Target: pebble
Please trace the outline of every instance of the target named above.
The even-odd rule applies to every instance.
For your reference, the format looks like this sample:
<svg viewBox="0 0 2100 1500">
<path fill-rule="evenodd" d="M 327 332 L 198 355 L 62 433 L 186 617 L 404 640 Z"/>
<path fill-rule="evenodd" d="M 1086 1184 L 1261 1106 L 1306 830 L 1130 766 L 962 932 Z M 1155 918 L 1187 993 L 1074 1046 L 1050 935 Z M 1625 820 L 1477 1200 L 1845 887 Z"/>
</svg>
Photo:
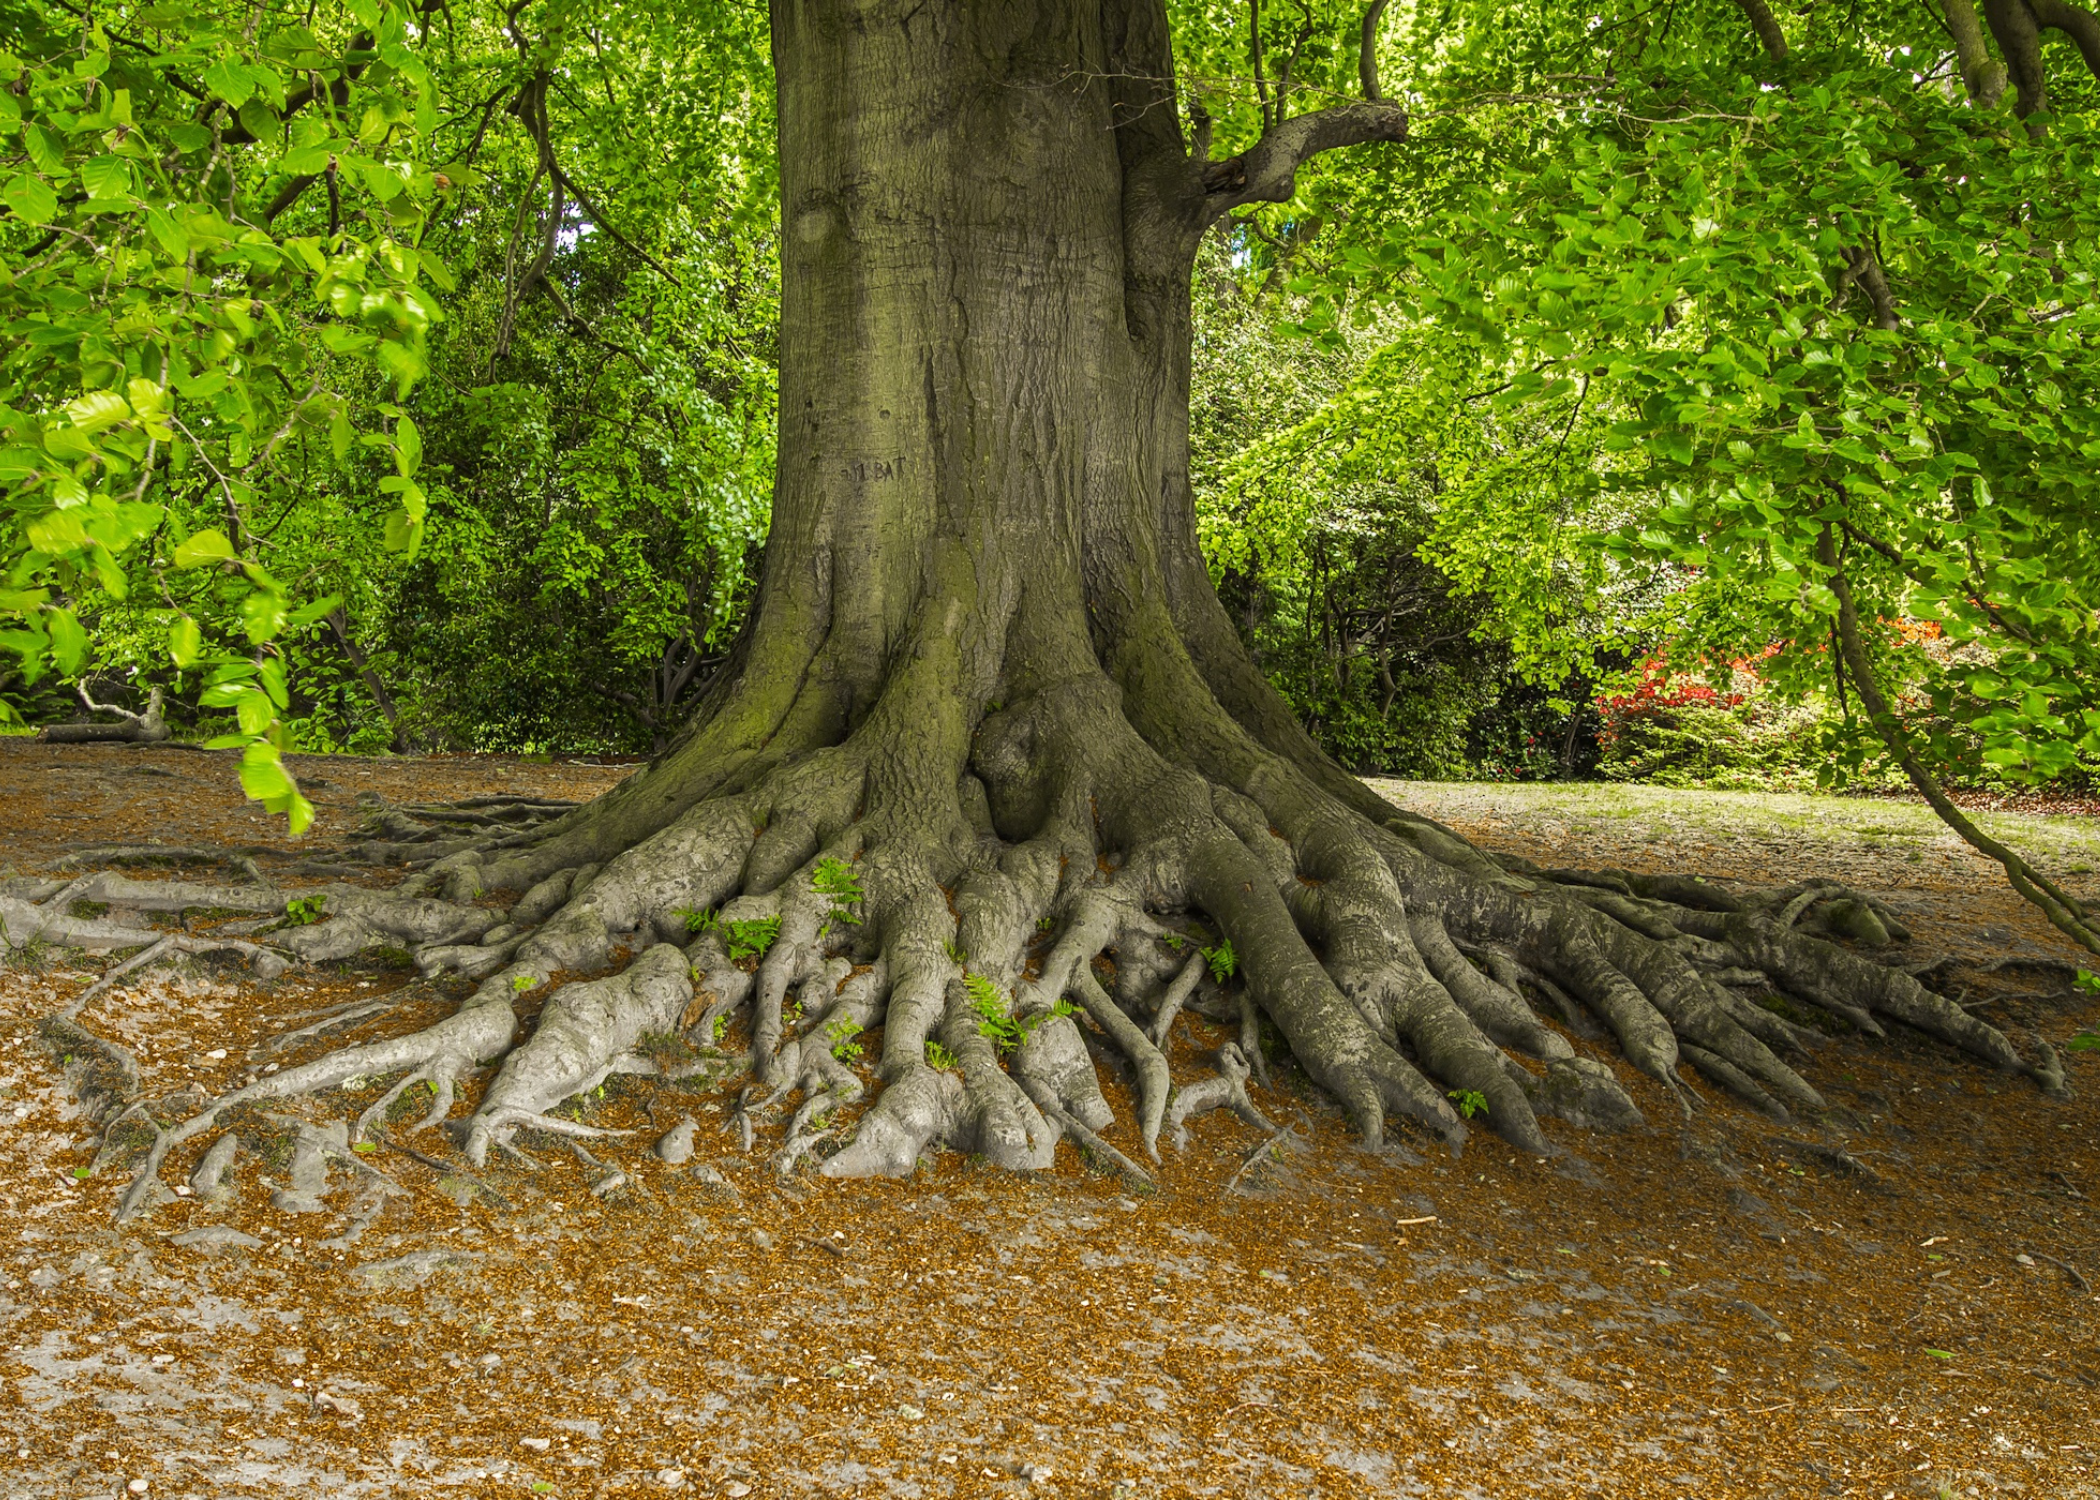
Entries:
<svg viewBox="0 0 2100 1500">
<path fill-rule="evenodd" d="M 546 1452 L 551 1446 L 551 1440 L 543 1437 L 527 1437 L 519 1440 L 521 1446 L 535 1452 Z"/>
<path fill-rule="evenodd" d="M 143 1478 L 138 1478 L 130 1481 L 127 1487 L 130 1494 L 137 1495 L 143 1495 L 147 1493 L 150 1487 L 149 1481 Z"/>
<path fill-rule="evenodd" d="M 670 1467 L 658 1471 L 657 1480 L 667 1488 L 678 1488 L 684 1485 L 685 1479 L 684 1471 L 680 1468 Z"/>
<path fill-rule="evenodd" d="M 2019 1253 L 2014 1256 L 2015 1263 L 2027 1267 L 2033 1267 L 2036 1263 L 2032 1257 L 2024 1253 Z"/>
<path fill-rule="evenodd" d="M 737 1500 L 751 1493 L 751 1487 L 741 1482 L 733 1481 L 724 1488 L 723 1494 Z"/>
</svg>

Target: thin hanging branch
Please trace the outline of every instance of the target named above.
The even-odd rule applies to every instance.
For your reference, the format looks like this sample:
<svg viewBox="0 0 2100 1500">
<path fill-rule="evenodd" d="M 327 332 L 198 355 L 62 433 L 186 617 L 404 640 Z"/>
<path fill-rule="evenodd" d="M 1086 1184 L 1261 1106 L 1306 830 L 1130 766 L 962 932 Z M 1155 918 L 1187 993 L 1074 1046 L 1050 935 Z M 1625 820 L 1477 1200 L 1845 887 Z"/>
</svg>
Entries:
<svg viewBox="0 0 2100 1500">
<path fill-rule="evenodd" d="M 1818 542 L 1818 557 L 1828 572 L 1828 582 L 1839 603 L 1836 628 L 1844 665 L 1868 719 L 1909 780 L 1943 822 L 1973 848 L 2000 864 L 2013 888 L 2034 905 L 2063 933 L 2090 951 L 2100 954 L 2100 929 L 2082 904 L 2025 862 L 2016 852 L 1988 836 L 1953 803 L 1911 746 L 1901 724 L 1881 690 L 1864 646 L 1855 598 L 1837 551 L 1834 527 L 1826 526 Z"/>
</svg>

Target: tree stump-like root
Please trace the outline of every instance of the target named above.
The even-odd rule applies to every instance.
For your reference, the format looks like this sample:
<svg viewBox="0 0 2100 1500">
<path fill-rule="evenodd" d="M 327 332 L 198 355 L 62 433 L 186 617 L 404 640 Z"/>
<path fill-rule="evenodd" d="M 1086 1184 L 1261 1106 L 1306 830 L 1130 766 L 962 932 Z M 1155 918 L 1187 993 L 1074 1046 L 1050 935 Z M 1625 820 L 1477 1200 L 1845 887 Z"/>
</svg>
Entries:
<svg viewBox="0 0 2100 1500">
<path fill-rule="evenodd" d="M 1904 934 L 1875 899 L 1825 883 L 1748 896 L 1695 877 L 1557 870 L 1487 854 L 1437 824 L 1396 809 L 1382 818 L 1331 794 L 1278 755 L 1164 757 L 1127 721 L 1107 680 L 1081 677 L 984 716 L 959 777 L 937 777 L 880 707 L 843 743 L 751 768 L 706 796 L 660 798 L 668 809 L 652 830 L 607 848 L 665 768 L 646 770 L 601 804 L 443 848 L 393 893 L 328 886 L 323 920 L 268 939 L 304 959 L 343 957 L 379 941 L 408 946 L 426 971 L 479 981 L 450 1016 L 411 1034 L 347 1046 L 251 1082 L 156 1135 L 120 1205 L 120 1216 L 150 1205 L 168 1152 L 215 1127 L 230 1107 L 317 1092 L 357 1078 L 391 1080 L 349 1133 L 355 1147 L 412 1085 L 429 1084 L 434 1102 L 414 1131 L 443 1125 L 477 1168 L 526 1129 L 584 1140 L 606 1130 L 551 1111 L 619 1072 L 676 1074 L 648 1048 L 670 1033 L 709 1045 L 732 1016 L 748 1025 L 747 1080 L 733 1116 L 749 1148 L 757 1120 L 786 1115 L 774 1167 L 843 1177 L 909 1174 L 940 1144 L 1019 1171 L 1046 1168 L 1061 1137 L 1141 1180 L 1147 1170 L 1101 1137 L 1114 1121 L 1089 1047 L 1118 1057 L 1130 1085 L 1138 1152 L 1156 1164 L 1160 1134 L 1182 1139 L 1190 1115 L 1219 1106 L 1272 1130 L 1247 1088 L 1274 1037 L 1375 1148 L 1395 1114 L 1456 1151 L 1474 1123 L 1541 1157 L 1557 1153 L 1540 1118 L 1611 1131 L 1642 1119 L 1609 1065 L 1579 1051 L 1533 1004 L 1602 1036 L 1689 1112 L 1680 1064 L 1775 1120 L 1826 1107 L 1796 1066 L 1821 1033 L 1747 999 L 1750 988 L 1785 994 L 1789 1014 L 1876 1035 L 1895 1020 L 2059 1093 L 2063 1071 L 2045 1044 L 2031 1061 L 2003 1034 L 1901 971 L 1842 944 L 1882 945 Z M 1169 1037 L 1184 1006 L 1238 1029 L 1208 1076 L 1175 1082 Z M 497 1069 L 469 1115 L 451 1121 L 457 1081 L 492 1064 Z M 519 893 L 507 913 L 461 903 L 502 888 Z M 518 1011 L 526 996 L 543 1002 L 528 1036 Z"/>
</svg>

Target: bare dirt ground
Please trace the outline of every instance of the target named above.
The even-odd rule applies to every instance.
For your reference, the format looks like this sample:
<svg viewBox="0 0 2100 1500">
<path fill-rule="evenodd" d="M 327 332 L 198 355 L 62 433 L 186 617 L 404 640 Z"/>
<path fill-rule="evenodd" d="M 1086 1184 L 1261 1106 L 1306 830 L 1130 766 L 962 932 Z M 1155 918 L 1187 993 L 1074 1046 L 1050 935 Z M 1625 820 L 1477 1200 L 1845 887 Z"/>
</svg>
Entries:
<svg viewBox="0 0 2100 1500">
<path fill-rule="evenodd" d="M 628 1185 L 601 1198 L 586 1167 L 550 1143 L 533 1147 L 544 1169 L 466 1174 L 434 1131 L 332 1172 L 323 1212 L 292 1216 L 269 1206 L 286 1166 L 266 1149 L 236 1168 L 233 1202 L 194 1193 L 118 1230 L 110 1218 L 122 1171 L 82 1177 L 98 1147 L 36 1025 L 110 962 L 32 951 L 0 968 L 0 1496 L 976 1496 L 1874 1497 L 2100 1496 L 2100 1304 L 2100 1053 L 2068 1053 L 2075 1098 L 2059 1105 L 1915 1037 L 1829 1040 L 1806 1070 L 1841 1113 L 1779 1127 L 1686 1080 L 1706 1105 L 1687 1122 L 1638 1073 L 1618 1069 L 1650 1125 L 1625 1137 L 1586 1136 L 1549 1123 L 1568 1158 L 1523 1159 L 1483 1132 L 1456 1161 L 1421 1140 L 1372 1156 L 1289 1068 L 1258 1102 L 1299 1134 L 1250 1163 L 1263 1138 L 1225 1113 L 1204 1116 L 1145 1197 L 1061 1154 L 1057 1171 L 1024 1180 L 946 1154 L 908 1182 L 782 1181 L 722 1129 L 724 1094 L 610 1088 L 589 1117 L 639 1132 L 597 1153 Z M 1984 866 L 1908 805 L 1646 790 L 1390 785 L 1388 791 L 1477 839 L 1551 863 L 1683 870 L 1765 884 L 1826 872 L 1885 895 L 1993 1021 L 2063 1042 L 2095 1014 L 2058 968 L 1975 966 L 2070 956 Z M 227 759 L 170 748 L 51 747 L 0 739 L 0 867 L 48 872 L 73 848 L 120 841 L 245 845 L 268 870 L 284 841 L 241 801 Z M 93 1001 L 82 1022 L 136 1051 L 147 1095 L 231 1086 L 269 1036 L 343 999 L 407 989 L 407 974 L 371 965 L 257 981 L 237 965 L 147 973 Z M 494 792 L 587 797 L 627 768 L 462 759 L 298 761 L 322 814 L 310 845 L 350 835 L 359 791 L 399 802 Z M 2100 821 L 2001 814 L 1988 822 L 2093 891 Z M 647 1155 L 653 1133 L 688 1111 L 701 1120 L 697 1174 Z M 283 1108 L 315 1120 L 349 1118 L 376 1096 L 376 1085 Z M 449 1002 L 435 993 L 384 1012 L 362 1036 L 421 1024 Z M 1178 1058 L 1223 1039 L 1195 1016 L 1176 1031 Z"/>
</svg>

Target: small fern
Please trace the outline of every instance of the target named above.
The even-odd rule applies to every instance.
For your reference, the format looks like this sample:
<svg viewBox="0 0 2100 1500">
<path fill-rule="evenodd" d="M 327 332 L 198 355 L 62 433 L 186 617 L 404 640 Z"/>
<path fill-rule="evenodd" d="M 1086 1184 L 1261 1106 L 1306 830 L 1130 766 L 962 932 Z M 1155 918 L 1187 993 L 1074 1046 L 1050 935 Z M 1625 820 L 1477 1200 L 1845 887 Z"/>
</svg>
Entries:
<svg viewBox="0 0 2100 1500">
<path fill-rule="evenodd" d="M 835 857 L 827 857 L 819 861 L 812 877 L 812 887 L 815 892 L 831 899 L 831 908 L 820 928 L 819 936 L 829 933 L 834 924 L 860 925 L 862 919 L 851 910 L 852 905 L 863 900 L 864 892 L 859 879 L 848 863 Z"/>
<path fill-rule="evenodd" d="M 721 924 L 726 940 L 728 957 L 734 962 L 763 957 L 778 937 L 781 926 L 781 916 L 775 916 L 728 922 Z"/>
<path fill-rule="evenodd" d="M 1212 977 L 1217 983 L 1222 984 L 1236 973 L 1237 957 L 1230 938 L 1221 940 L 1216 946 L 1198 949 L 1208 964 Z"/>
<path fill-rule="evenodd" d="M 1078 1013 L 1078 1007 L 1062 997 L 1047 1011 L 1025 1018 L 1018 1018 L 1009 1013 L 1005 998 L 996 985 L 982 975 L 966 975 L 965 984 L 972 1008 L 979 1017 L 978 1033 L 990 1040 L 999 1051 L 1008 1052 L 1017 1049 L 1036 1028 L 1051 1016 L 1070 1016 Z"/>
</svg>

